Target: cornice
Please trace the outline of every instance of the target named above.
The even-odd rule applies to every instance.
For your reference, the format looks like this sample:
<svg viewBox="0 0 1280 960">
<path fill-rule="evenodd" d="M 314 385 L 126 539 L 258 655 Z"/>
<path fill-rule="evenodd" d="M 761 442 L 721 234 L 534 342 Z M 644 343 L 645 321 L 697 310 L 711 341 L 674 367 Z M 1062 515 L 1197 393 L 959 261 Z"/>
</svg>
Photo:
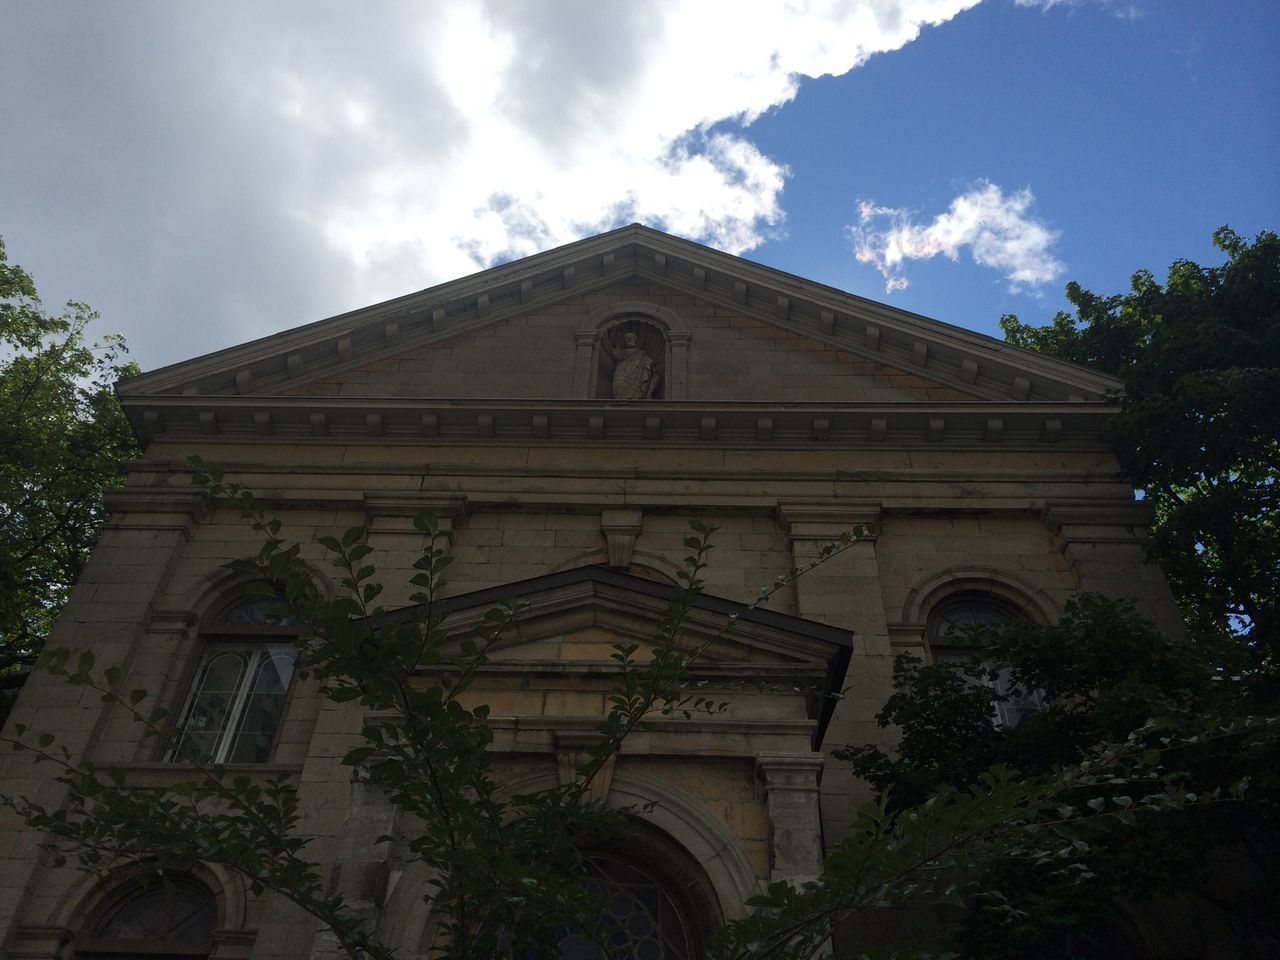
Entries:
<svg viewBox="0 0 1280 960">
<path fill-rule="evenodd" d="M 118 384 L 121 397 L 160 393 L 199 395 L 253 395 L 267 393 L 449 337 L 632 278 L 662 283 L 765 322 L 987 399 L 1040 400 L 1100 399 L 1119 390 L 1119 380 L 956 327 L 872 301 L 635 224 L 401 297 L 148 373 Z"/>
<path fill-rule="evenodd" d="M 1109 425 L 1116 408 L 1101 402 L 997 402 L 795 403 L 666 401 L 369 399 L 150 395 L 122 397 L 126 413 L 145 443 L 156 439 L 277 443 L 284 441 L 356 443 L 525 445 L 674 446 L 724 446 L 774 449 L 814 446 L 904 448 L 954 447 L 1003 449 L 1027 447 L 1111 448 Z"/>
</svg>

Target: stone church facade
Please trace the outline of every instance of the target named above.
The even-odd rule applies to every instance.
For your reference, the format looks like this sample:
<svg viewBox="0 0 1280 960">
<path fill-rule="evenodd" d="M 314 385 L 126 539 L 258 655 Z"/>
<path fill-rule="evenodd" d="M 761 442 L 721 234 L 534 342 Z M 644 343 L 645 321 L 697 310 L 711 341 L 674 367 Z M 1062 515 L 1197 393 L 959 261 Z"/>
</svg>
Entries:
<svg viewBox="0 0 1280 960">
<path fill-rule="evenodd" d="M 258 620 L 223 564 L 256 546 L 238 511 L 216 508 L 190 484 L 193 453 L 255 490 L 298 541 L 367 523 L 388 607 L 409 604 L 411 565 L 423 546 L 411 518 L 429 507 L 448 529 L 456 628 L 497 599 L 516 596 L 530 602 L 518 641 L 503 650 L 476 688 L 494 715 L 496 746 L 513 784 L 553 783 L 579 756 L 603 707 L 612 642 L 651 637 L 683 555 L 689 521 L 701 518 L 720 527 L 691 633 L 710 636 L 766 586 L 854 526 L 871 525 L 873 534 L 743 616 L 697 669 L 708 690 L 728 691 L 728 710 L 712 717 L 655 721 L 629 743 L 595 788 L 608 803 L 636 809 L 638 842 L 616 856 L 666 890 L 687 939 L 663 955 L 696 957 L 707 933 L 769 880 L 812 877 L 869 792 L 828 755 L 836 746 L 890 740 L 873 719 L 889 694 L 894 655 L 943 656 L 941 623 L 995 609 L 1050 622 L 1076 592 L 1129 594 L 1156 620 L 1176 631 L 1179 619 L 1161 574 L 1142 560 L 1146 511 L 1119 476 L 1108 429 L 1115 380 L 634 225 L 423 291 L 140 376 L 118 388 L 145 451 L 108 503 L 112 517 L 51 641 L 123 667 L 125 688 L 149 688 L 182 727 L 199 705 L 215 662 L 238 664 L 227 689 L 236 705 L 200 741 L 204 755 L 297 779 L 314 852 L 348 895 L 378 913 L 384 937 L 410 957 L 426 950 L 425 880 L 373 841 L 398 827 L 390 809 L 351 780 L 339 761 L 360 729 L 360 711 L 318 698 L 313 680 L 290 679 L 287 627 Z M 102 880 L 51 865 L 36 836 L 0 814 L 0 942 L 13 960 L 98 955 L 120 949 L 111 917 L 146 908 L 147 890 L 126 874 Z M 303 958 L 325 954 L 312 922 L 212 865 L 195 865 L 172 883 L 201 919 L 200 950 L 217 958 Z M 77 755 L 121 768 L 132 783 L 169 783 L 183 771 L 94 695 L 37 672 L 10 720 L 53 733 Z M 58 799 L 47 768 L 0 756 L 5 791 Z M 838 703 L 806 691 L 846 692 Z"/>
</svg>

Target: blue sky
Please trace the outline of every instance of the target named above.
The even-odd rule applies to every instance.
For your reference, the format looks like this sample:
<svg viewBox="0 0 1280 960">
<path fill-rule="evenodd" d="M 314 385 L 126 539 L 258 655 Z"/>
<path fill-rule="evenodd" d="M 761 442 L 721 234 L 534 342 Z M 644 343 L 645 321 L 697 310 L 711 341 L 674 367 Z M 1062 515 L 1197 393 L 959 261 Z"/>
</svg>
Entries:
<svg viewBox="0 0 1280 960">
<path fill-rule="evenodd" d="M 786 3 L 657 0 L 645 5 L 579 0 L 477 0 L 416 3 L 374 0 L 357 8 L 331 0 L 189 4 L 0 1 L 0 230 L 11 259 L 33 272 L 48 305 L 74 296 L 102 311 L 101 332 L 123 331 L 143 368 L 152 368 L 418 289 L 635 219 L 852 292 L 989 334 L 1006 311 L 1042 323 L 1065 304 L 1061 288 L 1072 278 L 1099 292 L 1121 292 L 1139 266 L 1162 274 L 1174 257 L 1216 262 L 1209 235 L 1224 222 L 1246 235 L 1280 227 L 1280 4 L 1272 0 L 796 0 Z"/>
<path fill-rule="evenodd" d="M 757 123 L 756 141 L 794 170 L 786 191 L 791 235 L 747 254 L 767 263 L 926 315 L 998 336 L 997 320 L 1003 312 L 1042 322 L 1067 305 L 1061 289 L 1070 279 L 1098 292 L 1123 292 L 1136 268 L 1151 268 L 1159 277 L 1176 258 L 1219 263 L 1211 232 L 1225 223 L 1247 236 L 1280 225 L 1280 3 L 1164 0 L 1122 7 L 1088 2 L 1039 10 L 986 2 L 842 77 L 807 82 L 794 103 Z M 977 267 L 964 247 L 954 263 L 941 256 L 905 267 L 910 286 L 887 294 L 873 269 L 848 257 L 847 226 L 854 219 L 850 194 L 909 211 L 923 223 L 946 211 L 953 199 L 984 179 L 1010 191 L 1029 187 L 1035 199 L 1030 214 L 1059 235 L 1051 250 L 1064 267 L 1057 280 L 1011 294 L 1003 271 Z M 795 129 L 823 130 L 803 149 L 788 148 Z M 803 216 L 804 244 L 796 244 Z"/>
</svg>

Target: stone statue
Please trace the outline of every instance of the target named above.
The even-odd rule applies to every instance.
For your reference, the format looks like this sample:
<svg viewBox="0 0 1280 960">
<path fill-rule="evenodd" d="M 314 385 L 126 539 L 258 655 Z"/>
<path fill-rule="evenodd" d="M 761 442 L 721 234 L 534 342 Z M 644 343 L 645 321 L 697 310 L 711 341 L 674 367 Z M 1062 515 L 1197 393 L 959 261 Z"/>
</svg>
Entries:
<svg viewBox="0 0 1280 960">
<path fill-rule="evenodd" d="M 615 363 L 612 378 L 612 397 L 618 400 L 636 400 L 652 398 L 656 390 L 658 378 L 657 362 L 640 347 L 636 333 L 629 331 L 624 334 L 622 347 L 618 349 L 609 348 L 609 354 Z"/>
</svg>

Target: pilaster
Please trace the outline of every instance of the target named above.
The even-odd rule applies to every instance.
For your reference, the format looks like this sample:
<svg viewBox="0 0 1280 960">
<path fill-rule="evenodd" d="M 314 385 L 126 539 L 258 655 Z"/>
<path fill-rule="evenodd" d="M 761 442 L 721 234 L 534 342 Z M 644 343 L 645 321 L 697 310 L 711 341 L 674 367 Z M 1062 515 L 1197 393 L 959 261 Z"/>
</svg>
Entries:
<svg viewBox="0 0 1280 960">
<path fill-rule="evenodd" d="M 819 802 L 819 785 L 824 762 L 821 757 L 771 754 L 762 754 L 756 758 L 757 772 L 765 784 L 770 825 L 770 881 L 798 884 L 814 879 L 821 874 L 823 865 L 822 831 Z"/>
<path fill-rule="evenodd" d="M 170 488 L 126 487 L 110 492 L 105 499 L 112 516 L 103 527 L 100 539 L 49 639 L 48 649 L 92 650 L 99 673 L 112 665 L 121 668 L 122 686 L 127 684 L 153 617 L 155 598 L 163 594 L 180 550 L 192 538 L 195 527 L 211 513 L 211 499 L 203 492 L 176 492 Z M 15 930 L 44 931 L 60 894 L 74 874 L 72 867 L 36 869 L 49 861 L 40 848 L 44 836 L 25 828 L 11 812 L 0 813 L 0 843 L 8 853 L 0 879 L 0 944 Z M 72 763 L 97 754 L 112 711 L 97 692 L 36 669 L 26 683 L 13 710 L 11 724 L 25 723 L 34 734 L 49 733 L 69 752 Z M 31 769 L 30 754 L 6 752 L 0 755 L 0 780 L 8 793 L 35 797 L 49 809 L 57 808 L 66 790 L 39 769 Z M 31 950 L 42 950 L 33 934 Z"/>
<path fill-rule="evenodd" d="M 1141 611 L 1173 635 L 1180 634 L 1185 628 L 1162 570 L 1145 558 L 1145 543 L 1153 512 L 1148 504 L 1138 501 L 1114 502 L 1065 501 L 1047 503 L 1042 519 L 1053 534 L 1056 546 L 1068 563 L 1078 591 L 1133 598 Z"/>
</svg>

